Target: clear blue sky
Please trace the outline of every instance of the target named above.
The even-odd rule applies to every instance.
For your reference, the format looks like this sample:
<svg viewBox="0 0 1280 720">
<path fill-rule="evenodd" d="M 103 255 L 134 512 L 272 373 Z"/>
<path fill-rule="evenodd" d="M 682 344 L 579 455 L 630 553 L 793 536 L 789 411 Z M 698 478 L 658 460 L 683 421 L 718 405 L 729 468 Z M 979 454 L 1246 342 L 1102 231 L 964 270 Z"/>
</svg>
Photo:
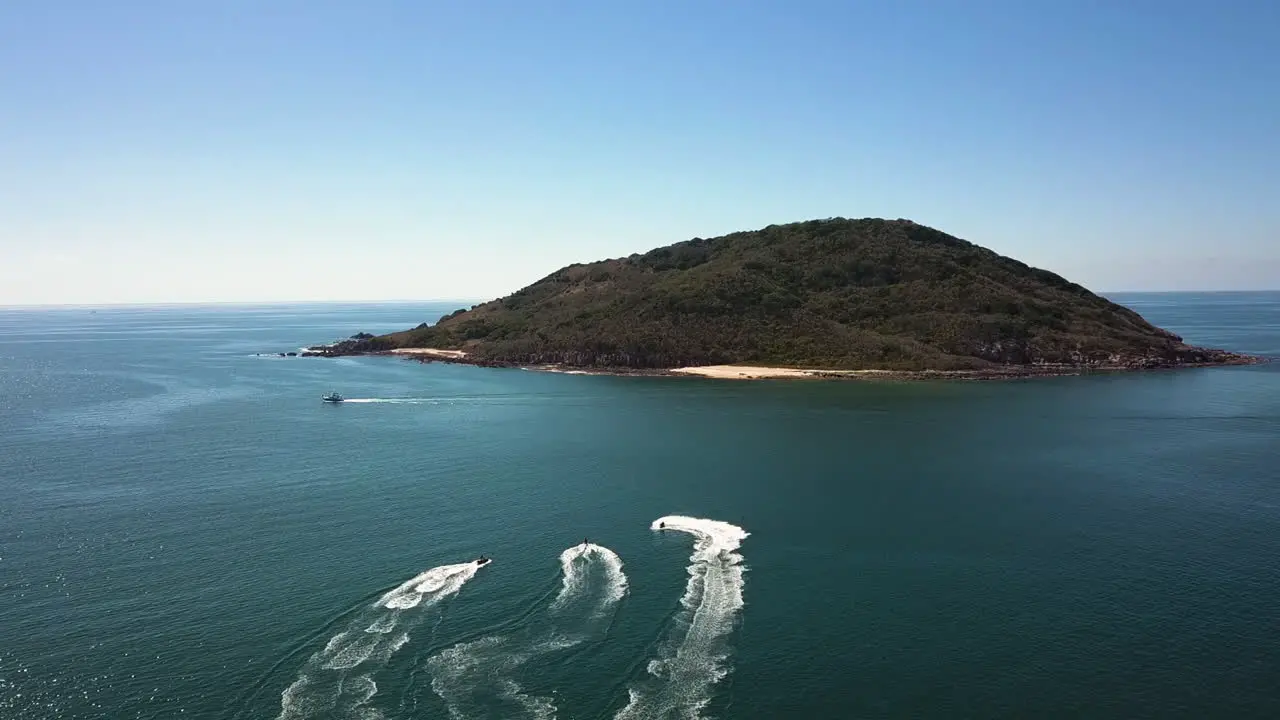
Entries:
<svg viewBox="0 0 1280 720">
<path fill-rule="evenodd" d="M 418 2 L 293 0 L 115 1 L 12 0 L 0 4 L 0 304 L 259 300 L 485 298 L 511 291 L 565 264 L 622 255 L 689 238 L 827 216 L 911 218 L 1103 290 L 1280 288 L 1280 2 L 1195 2 L 1143 0 L 860 2 Z"/>
</svg>

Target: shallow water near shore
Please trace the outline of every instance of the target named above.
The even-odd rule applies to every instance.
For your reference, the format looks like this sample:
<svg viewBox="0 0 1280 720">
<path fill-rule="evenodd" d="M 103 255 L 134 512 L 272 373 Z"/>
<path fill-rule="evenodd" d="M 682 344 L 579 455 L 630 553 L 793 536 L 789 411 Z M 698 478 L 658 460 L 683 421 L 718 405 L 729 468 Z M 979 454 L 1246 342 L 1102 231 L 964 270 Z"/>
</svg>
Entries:
<svg viewBox="0 0 1280 720">
<path fill-rule="evenodd" d="M 695 378 L 568 375 L 367 357 L 327 359 L 254 356 L 434 320 L 453 306 L 394 304 L 0 310 L 0 718 L 650 717 L 690 713 L 733 718 L 961 717 L 1276 717 L 1280 712 L 1273 676 L 1280 650 L 1280 364 L 1000 382 L 720 382 Z M 1118 295 L 1113 297 L 1194 344 L 1280 358 L 1280 293 Z M 334 407 L 319 400 L 332 389 L 351 399 Z"/>
</svg>

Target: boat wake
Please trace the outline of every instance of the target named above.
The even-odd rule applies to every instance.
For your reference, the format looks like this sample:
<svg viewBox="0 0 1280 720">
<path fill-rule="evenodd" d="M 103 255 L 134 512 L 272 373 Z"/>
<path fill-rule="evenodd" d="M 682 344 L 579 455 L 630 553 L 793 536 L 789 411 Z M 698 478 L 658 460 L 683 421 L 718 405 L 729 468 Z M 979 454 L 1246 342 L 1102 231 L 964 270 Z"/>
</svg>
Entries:
<svg viewBox="0 0 1280 720">
<path fill-rule="evenodd" d="M 649 676 L 629 689 L 629 703 L 615 715 L 618 720 L 675 716 L 697 718 L 711 698 L 711 688 L 728 674 L 729 642 L 739 611 L 743 606 L 744 569 L 741 564 L 743 556 L 736 552 L 748 533 L 738 526 L 719 521 L 678 516 L 667 516 L 654 521 L 650 529 L 683 532 L 694 536 L 694 549 L 688 569 L 689 579 L 669 636 L 659 645 L 656 656 L 648 665 Z"/>
<path fill-rule="evenodd" d="M 312 655 L 303 665 L 296 680 L 282 693 L 279 720 L 289 720 L 325 715 L 377 718 L 379 713 L 366 705 L 378 690 L 371 674 L 385 665 L 392 655 L 409 641 L 409 632 L 430 614 L 429 610 L 455 594 L 473 577 L 481 566 L 474 562 L 431 568 L 386 593 L 350 621 L 346 628 L 329 639 L 324 648 Z"/>
<path fill-rule="evenodd" d="M 428 398 L 347 398 L 343 400 L 343 404 L 440 404 L 441 400 Z"/>
<path fill-rule="evenodd" d="M 561 552 L 562 584 L 558 593 L 543 615 L 531 622 L 524 631 L 487 637 L 454 646 L 428 659 L 433 689 L 445 702 L 451 717 L 460 720 L 473 717 L 534 718 L 554 718 L 557 710 L 552 698 L 528 693 L 516 679 L 520 669 L 532 659 L 572 648 L 605 635 L 617 606 L 628 590 L 620 557 L 610 549 L 594 544 L 583 544 Z"/>
<path fill-rule="evenodd" d="M 610 610 L 623 598 L 627 590 L 627 579 L 622 569 L 622 561 L 615 552 L 603 546 L 587 543 L 568 548 L 559 557 L 562 570 L 562 586 L 550 609 L 554 613 L 562 611 L 576 603 L 586 602 L 591 605 L 593 615 Z M 593 582 L 598 583 L 595 590 L 584 586 Z"/>
</svg>

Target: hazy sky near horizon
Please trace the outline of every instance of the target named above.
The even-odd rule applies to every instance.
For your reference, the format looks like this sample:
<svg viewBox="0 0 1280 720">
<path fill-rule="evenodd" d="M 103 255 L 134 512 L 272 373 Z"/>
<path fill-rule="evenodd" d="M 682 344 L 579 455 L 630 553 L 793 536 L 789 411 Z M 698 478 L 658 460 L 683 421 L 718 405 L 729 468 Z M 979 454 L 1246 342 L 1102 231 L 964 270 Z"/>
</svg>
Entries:
<svg viewBox="0 0 1280 720">
<path fill-rule="evenodd" d="M 1280 289 L 1280 3 L 1132 0 L 813 2 L 479 2 L 220 0 L 215 2 L 16 0 L 0 4 L 0 304 L 485 298 L 508 293 L 570 262 L 620 256 L 690 238 L 826 216 L 911 218 L 1101 290 Z"/>
</svg>

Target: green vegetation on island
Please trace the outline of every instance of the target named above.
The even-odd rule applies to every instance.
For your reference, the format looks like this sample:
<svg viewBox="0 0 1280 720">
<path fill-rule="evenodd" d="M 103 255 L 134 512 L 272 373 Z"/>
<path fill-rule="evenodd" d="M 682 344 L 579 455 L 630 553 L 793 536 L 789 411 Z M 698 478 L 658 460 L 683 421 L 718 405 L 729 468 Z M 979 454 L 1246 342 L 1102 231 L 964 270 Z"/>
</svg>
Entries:
<svg viewBox="0 0 1280 720">
<path fill-rule="evenodd" d="M 623 258 L 571 265 L 505 297 L 447 315 L 436 323 L 387 335 L 343 341 L 324 354 L 379 352 L 403 347 L 465 350 L 468 361 L 486 364 L 551 364 L 576 367 L 657 369 L 696 365 L 743 364 L 833 369 L 980 370 L 1014 366 L 1159 367 L 1246 361 L 1241 355 L 1187 346 L 1175 335 L 1152 325 L 1137 314 L 1061 277 L 909 220 L 835 218 L 782 225 L 710 239 L 698 238 Z"/>
</svg>

